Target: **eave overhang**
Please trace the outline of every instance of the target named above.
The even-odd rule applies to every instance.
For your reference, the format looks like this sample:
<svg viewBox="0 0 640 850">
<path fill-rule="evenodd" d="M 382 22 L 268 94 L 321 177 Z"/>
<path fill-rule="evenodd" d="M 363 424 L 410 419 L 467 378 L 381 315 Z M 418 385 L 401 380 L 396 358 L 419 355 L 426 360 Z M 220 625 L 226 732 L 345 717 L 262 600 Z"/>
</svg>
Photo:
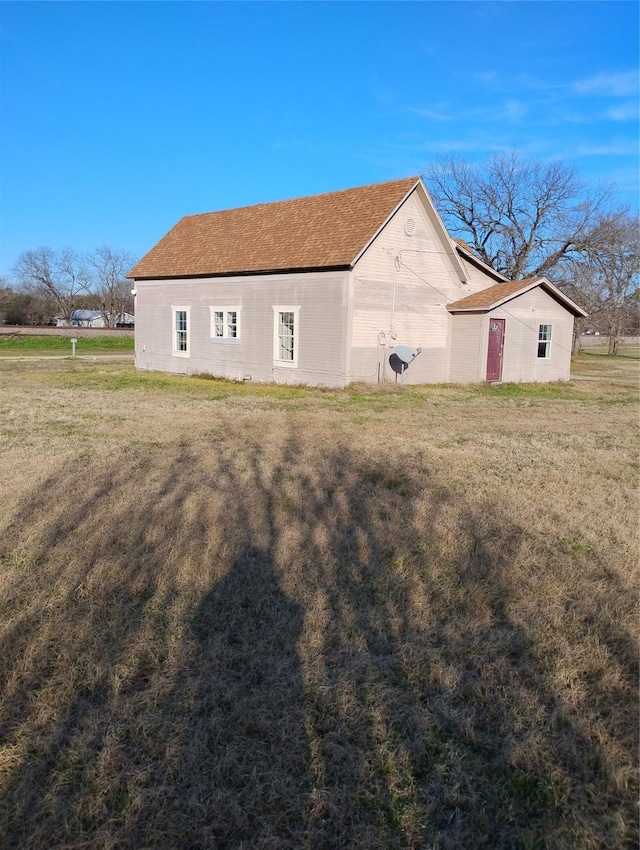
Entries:
<svg viewBox="0 0 640 850">
<path fill-rule="evenodd" d="M 588 315 L 586 311 L 570 299 L 545 277 L 521 282 L 522 286 L 515 289 L 513 287 L 519 282 L 513 282 L 513 286 L 507 284 L 497 284 L 484 291 L 489 297 L 485 303 L 481 303 L 483 291 L 474 294 L 447 305 L 447 310 L 451 313 L 487 313 L 519 297 L 537 287 L 541 288 L 576 317 L 584 317 Z M 505 293 L 499 293 L 502 286 L 510 290 Z"/>
</svg>

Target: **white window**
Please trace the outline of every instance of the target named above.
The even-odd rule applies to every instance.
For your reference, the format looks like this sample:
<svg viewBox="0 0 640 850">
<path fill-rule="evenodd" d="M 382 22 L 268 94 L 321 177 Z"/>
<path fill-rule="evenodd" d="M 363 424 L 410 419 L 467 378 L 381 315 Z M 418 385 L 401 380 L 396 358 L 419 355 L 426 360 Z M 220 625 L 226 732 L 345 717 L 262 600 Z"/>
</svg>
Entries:
<svg viewBox="0 0 640 850">
<path fill-rule="evenodd" d="M 217 306 L 210 308 L 211 314 L 211 338 L 215 340 L 239 340 L 240 336 L 240 314 L 241 308 L 236 306 L 228 307 Z"/>
<path fill-rule="evenodd" d="M 296 367 L 298 362 L 299 314 L 300 306 L 278 306 L 273 308 L 274 312 L 274 362 L 278 365 Z"/>
<path fill-rule="evenodd" d="M 190 357 L 190 308 L 182 306 L 172 307 L 172 351 L 175 356 Z"/>
<path fill-rule="evenodd" d="M 538 345 L 538 350 L 537 357 L 548 359 L 550 356 L 550 350 L 552 330 L 552 325 L 548 324 L 539 324 Z"/>
</svg>

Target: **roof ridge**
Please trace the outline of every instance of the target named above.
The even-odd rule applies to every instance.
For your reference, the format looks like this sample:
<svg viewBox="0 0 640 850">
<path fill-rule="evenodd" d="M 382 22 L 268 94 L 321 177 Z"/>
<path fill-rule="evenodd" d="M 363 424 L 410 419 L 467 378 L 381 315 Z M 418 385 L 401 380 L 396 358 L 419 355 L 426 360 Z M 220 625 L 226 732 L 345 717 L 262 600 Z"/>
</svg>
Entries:
<svg viewBox="0 0 640 850">
<path fill-rule="evenodd" d="M 420 175 L 408 177 L 374 183 L 342 189 L 297 196 L 278 200 L 260 202 L 253 204 L 248 204 L 240 206 L 184 215 L 182 218 L 195 218 L 201 216 L 214 215 L 220 213 L 229 213 L 269 206 L 291 203 L 306 200 L 341 195 L 352 192 L 358 192 L 376 187 L 389 186 L 405 182 L 410 185 L 410 183 L 418 183 L 421 179 Z"/>
<path fill-rule="evenodd" d="M 357 255 L 370 241 L 395 210 L 421 183 L 421 177 L 409 177 L 359 187 L 185 216 L 127 274 L 131 278 L 182 277 L 319 269 L 349 268 Z"/>
</svg>

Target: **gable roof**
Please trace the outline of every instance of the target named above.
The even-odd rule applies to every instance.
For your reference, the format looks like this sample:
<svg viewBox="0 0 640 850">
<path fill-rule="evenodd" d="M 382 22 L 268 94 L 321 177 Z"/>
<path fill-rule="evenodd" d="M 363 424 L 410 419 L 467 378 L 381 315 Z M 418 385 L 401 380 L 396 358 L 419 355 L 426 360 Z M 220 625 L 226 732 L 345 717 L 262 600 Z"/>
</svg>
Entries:
<svg viewBox="0 0 640 850">
<path fill-rule="evenodd" d="M 539 286 L 576 316 L 586 317 L 587 313 L 564 294 L 546 278 L 542 277 L 502 283 L 498 283 L 447 305 L 447 310 L 453 313 L 460 312 L 487 312 Z"/>
<path fill-rule="evenodd" d="M 160 278 L 229 275 L 337 268 L 349 268 L 406 197 L 422 181 L 418 176 L 404 179 L 312 196 L 184 217 L 144 256 L 128 274 L 129 278 Z"/>
<path fill-rule="evenodd" d="M 71 318 L 79 320 L 90 320 L 100 318 L 103 316 L 102 312 L 98 310 L 80 309 L 75 309 L 71 314 Z"/>
</svg>

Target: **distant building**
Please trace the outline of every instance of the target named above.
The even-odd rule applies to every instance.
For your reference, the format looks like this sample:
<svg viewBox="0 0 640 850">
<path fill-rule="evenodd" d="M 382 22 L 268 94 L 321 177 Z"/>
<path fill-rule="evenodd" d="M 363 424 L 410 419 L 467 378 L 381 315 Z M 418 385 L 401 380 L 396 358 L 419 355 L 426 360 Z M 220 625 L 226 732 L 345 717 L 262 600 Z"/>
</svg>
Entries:
<svg viewBox="0 0 640 850">
<path fill-rule="evenodd" d="M 70 322 L 65 316 L 55 316 L 56 327 L 72 327 L 103 328 L 108 327 L 102 312 L 97 310 L 89 310 L 79 309 L 72 312 Z M 135 323 L 135 319 L 133 315 L 128 313 L 119 313 L 114 327 L 119 328 L 134 327 Z"/>
<path fill-rule="evenodd" d="M 120 313 L 117 319 L 116 324 L 116 328 L 133 328 L 135 325 L 135 318 L 133 314 L 125 313 Z"/>
</svg>

